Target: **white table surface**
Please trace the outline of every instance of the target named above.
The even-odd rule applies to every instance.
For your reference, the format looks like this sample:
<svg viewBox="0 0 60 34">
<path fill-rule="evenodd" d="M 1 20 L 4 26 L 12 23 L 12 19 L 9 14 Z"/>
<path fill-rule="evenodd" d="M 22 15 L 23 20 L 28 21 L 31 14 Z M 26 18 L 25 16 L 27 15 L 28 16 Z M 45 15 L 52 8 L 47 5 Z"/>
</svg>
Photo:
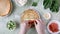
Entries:
<svg viewBox="0 0 60 34">
<path fill-rule="evenodd" d="M 48 9 L 44 9 L 43 6 L 43 0 L 41 0 L 39 1 L 37 6 L 36 7 L 30 6 L 32 5 L 28 3 L 28 4 L 22 7 L 20 7 L 16 4 L 14 0 L 12 0 L 13 8 L 12 13 L 8 16 L 4 17 L 0 17 L 0 34 L 18 34 L 19 33 L 20 25 L 19 27 L 20 23 L 20 16 L 23 11 L 28 8 L 32 8 L 38 10 L 39 11 L 41 16 L 41 19 L 45 21 L 46 24 L 50 22 L 49 21 L 53 20 L 57 20 L 60 21 L 60 9 L 58 13 L 53 13 Z M 6 27 L 6 25 L 9 20 L 14 20 L 18 25 L 16 29 L 17 30 L 11 31 L 9 31 Z M 51 13 L 51 17 L 52 15 L 51 20 L 48 20 L 42 19 L 43 17 L 42 16 L 44 11 L 44 13 L 47 12 Z M 36 30 L 33 28 L 32 28 L 26 33 L 29 34 L 37 34 Z M 47 32 L 46 30 L 46 34 L 50 34 Z M 32 3 L 31 1 L 30 3 Z"/>
</svg>

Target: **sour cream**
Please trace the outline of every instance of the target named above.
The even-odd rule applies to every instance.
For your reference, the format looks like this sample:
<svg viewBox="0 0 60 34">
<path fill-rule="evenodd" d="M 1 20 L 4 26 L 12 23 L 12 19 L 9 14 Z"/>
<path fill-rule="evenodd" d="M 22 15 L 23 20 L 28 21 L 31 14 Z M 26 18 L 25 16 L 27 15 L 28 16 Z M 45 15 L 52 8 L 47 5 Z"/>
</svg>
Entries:
<svg viewBox="0 0 60 34">
<path fill-rule="evenodd" d="M 51 18 L 51 14 L 47 12 L 48 13 L 44 13 L 43 16 L 46 20 L 49 20 Z"/>
<path fill-rule="evenodd" d="M 20 6 L 24 6 L 27 2 L 27 0 L 16 0 L 16 3 L 20 5 Z"/>
</svg>

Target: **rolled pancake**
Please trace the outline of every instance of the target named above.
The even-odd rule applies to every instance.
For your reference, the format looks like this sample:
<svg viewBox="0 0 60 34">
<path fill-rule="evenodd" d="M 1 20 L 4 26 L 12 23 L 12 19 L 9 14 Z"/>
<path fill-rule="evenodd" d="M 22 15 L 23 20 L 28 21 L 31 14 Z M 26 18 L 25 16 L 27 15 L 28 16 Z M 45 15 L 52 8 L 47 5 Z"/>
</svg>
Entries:
<svg viewBox="0 0 60 34">
<path fill-rule="evenodd" d="M 27 9 L 29 10 L 25 10 L 22 14 L 21 19 L 21 23 L 26 20 L 29 20 L 29 24 L 33 26 L 34 22 L 36 19 L 40 19 L 40 17 L 37 11 L 36 11 L 32 9 Z"/>
<path fill-rule="evenodd" d="M 10 13 L 11 7 L 12 6 L 10 0 L 0 0 L 0 16 L 5 16 Z"/>
</svg>

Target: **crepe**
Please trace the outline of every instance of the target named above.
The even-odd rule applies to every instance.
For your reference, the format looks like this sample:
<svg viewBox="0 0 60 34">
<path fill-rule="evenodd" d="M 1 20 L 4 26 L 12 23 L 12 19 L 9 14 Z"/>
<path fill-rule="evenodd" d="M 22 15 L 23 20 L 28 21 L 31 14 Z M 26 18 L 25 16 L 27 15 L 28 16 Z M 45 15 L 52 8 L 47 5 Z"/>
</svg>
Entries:
<svg viewBox="0 0 60 34">
<path fill-rule="evenodd" d="M 29 20 L 29 24 L 31 25 L 32 28 L 34 26 L 34 22 L 36 19 L 40 19 L 40 17 L 37 11 L 36 11 L 32 9 L 27 9 L 29 10 L 25 10 L 22 14 L 21 19 L 21 23 L 26 20 Z"/>
<path fill-rule="evenodd" d="M 25 10 L 22 14 L 21 19 L 21 21 L 28 20 L 33 20 L 41 18 L 40 17 L 38 13 L 36 13 L 38 12 L 32 9 L 27 9 L 29 10 Z"/>
<path fill-rule="evenodd" d="M 10 0 L 0 0 L 0 16 L 5 16 L 10 13 L 11 8 L 12 4 L 11 4 Z"/>
</svg>

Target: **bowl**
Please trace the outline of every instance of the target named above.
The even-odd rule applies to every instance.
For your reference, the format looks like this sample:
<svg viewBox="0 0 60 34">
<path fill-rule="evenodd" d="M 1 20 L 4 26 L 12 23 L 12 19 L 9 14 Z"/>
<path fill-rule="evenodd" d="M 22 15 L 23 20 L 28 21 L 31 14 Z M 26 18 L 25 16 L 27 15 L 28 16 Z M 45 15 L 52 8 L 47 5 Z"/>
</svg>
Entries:
<svg viewBox="0 0 60 34">
<path fill-rule="evenodd" d="M 12 31 L 16 29 L 16 23 L 14 21 L 10 20 L 9 22 L 8 20 L 7 27 L 10 31 Z"/>
<path fill-rule="evenodd" d="M 47 28 L 49 32 L 49 33 L 54 34 L 58 34 L 60 31 L 60 24 L 59 26 L 60 22 L 56 20 L 53 20 L 49 22 L 47 26 Z M 55 28 L 52 28 L 53 27 Z"/>
<path fill-rule="evenodd" d="M 24 1 L 20 0 L 15 0 L 16 4 L 21 7 L 25 5 L 27 2 L 27 0 L 22 0 Z"/>
</svg>

